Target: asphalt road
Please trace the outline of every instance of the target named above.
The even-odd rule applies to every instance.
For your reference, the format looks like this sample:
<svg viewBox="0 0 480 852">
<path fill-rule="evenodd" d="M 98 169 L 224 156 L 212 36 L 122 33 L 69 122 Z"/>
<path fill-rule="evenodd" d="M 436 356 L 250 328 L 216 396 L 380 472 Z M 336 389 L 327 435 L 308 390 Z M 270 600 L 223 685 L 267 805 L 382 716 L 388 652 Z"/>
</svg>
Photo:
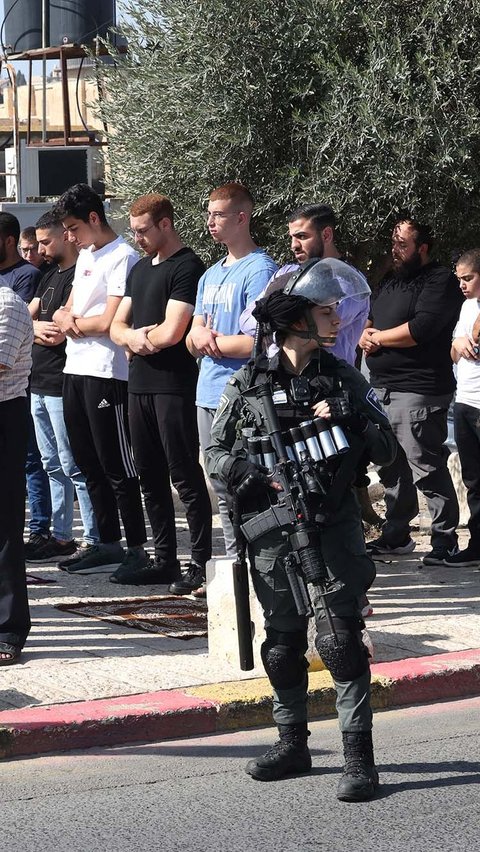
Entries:
<svg viewBox="0 0 480 852">
<path fill-rule="evenodd" d="M 137 746 L 97 749 L 0 763 L 1 826 L 0 841 L 2 852 L 131 852 L 190 852 L 257 850 L 264 852 L 307 852 L 314 849 L 324 852 L 443 852 L 480 850 L 480 698 L 378 713 L 375 718 L 376 753 L 382 784 L 378 798 L 370 803 L 347 804 L 338 802 L 334 793 L 342 762 L 336 720 L 312 722 L 310 742 L 315 768 L 311 775 L 269 784 L 253 781 L 243 771 L 244 762 L 272 741 L 274 731 L 266 729 Z"/>
</svg>

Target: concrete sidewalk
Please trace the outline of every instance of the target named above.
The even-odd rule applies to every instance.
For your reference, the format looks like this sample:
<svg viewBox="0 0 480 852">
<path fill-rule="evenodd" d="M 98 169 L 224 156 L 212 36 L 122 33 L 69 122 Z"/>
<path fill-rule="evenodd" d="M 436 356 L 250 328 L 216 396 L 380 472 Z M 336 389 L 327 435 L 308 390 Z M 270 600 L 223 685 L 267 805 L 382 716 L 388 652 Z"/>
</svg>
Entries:
<svg viewBox="0 0 480 852">
<path fill-rule="evenodd" d="M 57 610 L 54 604 L 165 594 L 166 586 L 121 587 L 109 583 L 107 575 L 71 576 L 52 566 L 27 565 L 28 573 L 55 583 L 29 586 L 33 627 L 20 664 L 0 669 L 0 757 L 33 754 L 47 751 L 184 736 L 271 723 L 270 687 L 260 668 L 243 674 L 234 663 L 209 658 L 207 639 L 176 640 Z M 373 698 L 376 709 L 477 694 L 480 687 L 480 571 L 474 568 L 425 567 L 420 558 L 429 548 L 427 535 L 416 532 L 417 549 L 413 554 L 377 562 L 377 579 L 369 595 L 375 612 L 366 625 L 375 647 L 373 670 Z M 310 675 L 311 715 L 326 715 L 334 712 L 334 692 L 329 674 L 318 670 Z M 177 517 L 180 558 L 188 558 L 188 539 L 183 517 Z M 221 537 L 218 515 L 215 519 L 215 552 L 220 555 Z"/>
</svg>

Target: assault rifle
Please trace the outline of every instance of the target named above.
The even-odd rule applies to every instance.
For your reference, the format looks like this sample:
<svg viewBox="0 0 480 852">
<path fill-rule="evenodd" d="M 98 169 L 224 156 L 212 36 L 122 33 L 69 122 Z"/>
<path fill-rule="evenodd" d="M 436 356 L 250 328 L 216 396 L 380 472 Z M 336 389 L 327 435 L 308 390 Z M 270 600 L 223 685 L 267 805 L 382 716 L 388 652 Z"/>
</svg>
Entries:
<svg viewBox="0 0 480 852">
<path fill-rule="evenodd" d="M 242 535 L 248 544 L 273 529 L 290 526 L 294 531 L 282 534 L 288 537 L 290 548 L 283 562 L 298 614 L 309 617 L 314 614 L 306 583 L 310 583 L 315 587 L 321 602 L 330 631 L 336 642 L 336 633 L 328 603 L 327 596 L 342 589 L 343 584 L 330 578 L 322 555 L 320 524 L 314 519 L 318 507 L 327 495 L 327 487 L 320 473 L 323 463 L 333 456 L 346 452 L 350 448 L 342 429 L 336 425 L 330 429 L 328 422 L 320 418 L 300 424 L 300 428 L 290 430 L 293 446 L 287 445 L 284 441 L 278 416 L 273 402 L 270 384 L 266 382 L 249 390 L 249 394 L 254 394 L 260 406 L 263 421 L 270 443 L 270 453 L 262 440 L 263 454 L 262 460 L 265 466 L 270 467 L 271 478 L 279 483 L 282 489 L 278 494 L 278 502 L 240 525 Z M 250 624 L 250 611 L 247 615 L 240 599 L 236 594 L 237 624 L 244 624 L 243 633 L 239 633 L 239 644 L 242 668 L 242 658 L 245 654 L 246 623 Z"/>
</svg>

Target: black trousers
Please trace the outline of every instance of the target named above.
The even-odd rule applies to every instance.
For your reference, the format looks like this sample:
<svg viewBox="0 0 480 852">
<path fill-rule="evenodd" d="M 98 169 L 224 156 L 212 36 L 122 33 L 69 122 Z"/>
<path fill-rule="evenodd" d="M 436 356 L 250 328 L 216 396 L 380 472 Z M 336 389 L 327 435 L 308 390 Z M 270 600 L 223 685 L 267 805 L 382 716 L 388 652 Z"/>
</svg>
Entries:
<svg viewBox="0 0 480 852">
<path fill-rule="evenodd" d="M 26 486 L 25 473 L 29 420 L 29 410 L 26 398 L 18 398 L 0 403 L 0 642 L 7 642 L 23 648 L 30 629 L 30 618 L 26 583 L 23 534 L 25 518 L 25 502 Z"/>
<path fill-rule="evenodd" d="M 129 421 L 134 455 L 144 497 L 146 510 L 152 527 L 156 558 L 161 562 L 170 564 L 176 560 L 176 541 L 175 518 L 170 479 L 176 489 L 185 508 L 191 543 L 191 556 L 197 563 L 204 564 L 211 558 L 212 515 L 211 505 L 202 468 L 199 462 L 199 443 L 194 398 L 175 394 L 129 394 Z"/>
<path fill-rule="evenodd" d="M 103 544 L 121 540 L 119 512 L 123 523 L 127 545 L 131 547 L 143 544 L 147 539 L 138 477 L 131 450 L 127 414 L 127 383 L 120 380 L 65 374 L 63 387 L 64 416 L 73 455 L 76 463 L 84 475 L 98 526 L 100 539 Z"/>
<path fill-rule="evenodd" d="M 461 403 L 454 403 L 454 425 L 455 441 L 457 445 L 462 471 L 462 478 L 467 491 L 467 500 L 470 512 L 468 524 L 470 535 L 470 547 L 480 553 L 480 409 Z"/>
</svg>

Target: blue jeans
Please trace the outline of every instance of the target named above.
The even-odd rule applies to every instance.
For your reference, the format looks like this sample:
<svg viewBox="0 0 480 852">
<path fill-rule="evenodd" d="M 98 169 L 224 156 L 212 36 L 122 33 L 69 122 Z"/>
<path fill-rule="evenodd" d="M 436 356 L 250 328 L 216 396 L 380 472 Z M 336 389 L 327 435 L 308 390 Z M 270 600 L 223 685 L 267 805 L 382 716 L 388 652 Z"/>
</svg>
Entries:
<svg viewBox="0 0 480 852">
<path fill-rule="evenodd" d="M 62 397 L 42 395 L 31 393 L 31 410 L 34 421 L 36 437 L 41 456 L 43 466 L 49 477 L 52 506 L 52 534 L 57 540 L 68 541 L 73 538 L 74 495 L 76 490 L 84 532 L 83 539 L 90 544 L 98 542 L 99 538 L 96 521 L 86 484 L 85 478 L 76 465 L 73 458 L 64 421 Z"/>
<path fill-rule="evenodd" d="M 39 534 L 49 536 L 52 510 L 51 500 L 48 476 L 43 468 L 39 450 L 35 436 L 35 430 L 32 416 L 28 414 L 28 439 L 27 456 L 25 468 L 28 500 L 30 513 L 29 526 L 30 534 Z"/>
</svg>

